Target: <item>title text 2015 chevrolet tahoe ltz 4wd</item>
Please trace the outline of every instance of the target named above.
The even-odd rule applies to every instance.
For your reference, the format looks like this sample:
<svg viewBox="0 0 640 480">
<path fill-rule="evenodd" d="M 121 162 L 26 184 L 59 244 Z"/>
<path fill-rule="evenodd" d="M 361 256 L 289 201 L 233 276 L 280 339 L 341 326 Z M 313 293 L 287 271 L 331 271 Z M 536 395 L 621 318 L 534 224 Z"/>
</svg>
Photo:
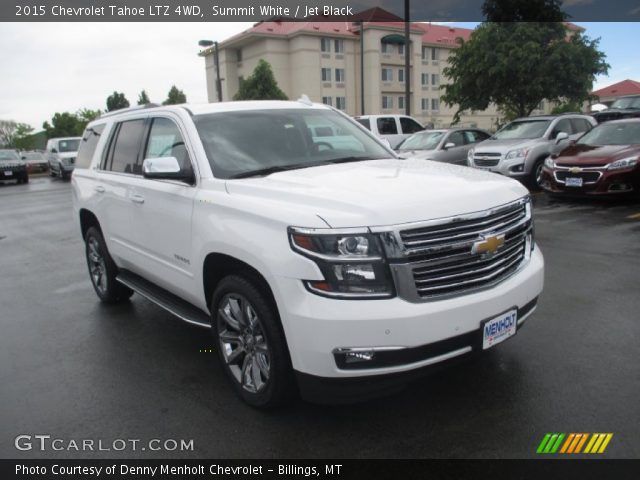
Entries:
<svg viewBox="0 0 640 480">
<path fill-rule="evenodd" d="M 75 209 L 85 243 L 90 277 L 98 297 L 105 302 L 124 301 L 135 291 L 191 323 L 211 328 L 223 368 L 240 396 L 251 405 L 265 407 L 281 403 L 297 390 L 309 399 L 355 400 L 385 391 L 431 365 L 492 346 L 512 336 L 533 311 L 543 285 L 543 257 L 534 242 L 531 205 L 526 189 L 514 180 L 472 169 L 426 161 L 401 160 L 361 125 L 331 107 L 304 102 L 241 102 L 135 109 L 111 113 L 90 123 L 83 136 L 72 180 Z M 351 140 L 334 143 L 313 135 L 321 127 L 334 129 Z"/>
</svg>

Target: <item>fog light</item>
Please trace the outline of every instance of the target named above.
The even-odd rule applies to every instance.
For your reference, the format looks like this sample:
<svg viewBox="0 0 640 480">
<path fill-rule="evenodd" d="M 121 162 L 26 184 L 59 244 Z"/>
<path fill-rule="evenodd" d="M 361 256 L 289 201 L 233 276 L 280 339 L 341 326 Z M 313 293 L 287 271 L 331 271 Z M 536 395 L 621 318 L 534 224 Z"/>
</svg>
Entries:
<svg viewBox="0 0 640 480">
<path fill-rule="evenodd" d="M 344 357 L 345 363 L 350 364 L 370 361 L 374 360 L 375 352 L 371 350 L 367 351 L 359 351 L 345 352 Z"/>
<path fill-rule="evenodd" d="M 510 171 L 513 172 L 520 173 L 524 171 L 524 164 L 521 164 L 510 167 Z"/>
</svg>

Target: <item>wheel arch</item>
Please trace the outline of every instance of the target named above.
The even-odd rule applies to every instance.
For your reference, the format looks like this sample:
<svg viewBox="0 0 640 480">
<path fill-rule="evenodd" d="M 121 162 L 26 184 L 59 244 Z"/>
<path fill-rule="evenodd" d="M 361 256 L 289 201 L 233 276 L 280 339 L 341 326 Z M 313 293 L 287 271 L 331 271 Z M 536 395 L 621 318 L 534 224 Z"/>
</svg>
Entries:
<svg viewBox="0 0 640 480">
<path fill-rule="evenodd" d="M 83 208 L 79 211 L 80 226 L 82 238 L 84 239 L 88 230 L 92 227 L 96 227 L 102 232 L 100 224 L 97 218 L 94 213 L 87 209 Z"/>
</svg>

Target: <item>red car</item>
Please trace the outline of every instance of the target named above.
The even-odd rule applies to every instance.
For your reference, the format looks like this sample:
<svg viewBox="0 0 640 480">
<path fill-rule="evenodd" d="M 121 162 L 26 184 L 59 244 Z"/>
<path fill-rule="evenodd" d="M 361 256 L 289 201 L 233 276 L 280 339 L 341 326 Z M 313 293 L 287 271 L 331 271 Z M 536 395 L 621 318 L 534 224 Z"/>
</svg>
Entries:
<svg viewBox="0 0 640 480">
<path fill-rule="evenodd" d="M 547 158 L 543 168 L 541 185 L 549 194 L 567 194 L 591 196 L 633 194 L 640 197 L 640 119 L 626 119 L 603 123 L 595 127 L 559 153 Z"/>
</svg>

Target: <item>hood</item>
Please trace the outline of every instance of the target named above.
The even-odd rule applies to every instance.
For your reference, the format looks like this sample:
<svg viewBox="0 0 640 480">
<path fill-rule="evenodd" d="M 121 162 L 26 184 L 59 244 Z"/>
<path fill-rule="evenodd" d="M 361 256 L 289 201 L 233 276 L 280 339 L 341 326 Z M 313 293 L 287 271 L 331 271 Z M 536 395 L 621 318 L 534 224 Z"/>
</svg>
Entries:
<svg viewBox="0 0 640 480">
<path fill-rule="evenodd" d="M 493 140 L 486 140 L 477 145 L 474 149 L 474 153 L 506 153 L 511 150 L 518 148 L 524 148 L 532 146 L 540 141 L 540 137 L 535 139 L 515 139 Z"/>
<path fill-rule="evenodd" d="M 483 210 L 513 201 L 527 194 L 527 190 L 518 182 L 499 175 L 470 168 L 422 160 L 404 160 L 388 159 L 322 166 L 277 173 L 265 177 L 227 180 L 227 191 L 232 195 L 252 196 L 257 200 L 285 202 L 287 206 L 295 204 L 298 211 L 306 211 L 316 219 L 318 215 L 334 228 L 391 225 L 451 216 Z"/>
<path fill-rule="evenodd" d="M 569 166 L 578 164 L 587 166 L 599 166 L 606 165 L 616 160 L 640 154 L 640 147 L 636 145 L 589 146 L 589 145 L 574 144 L 562 150 L 555 160 L 556 164 Z"/>
<path fill-rule="evenodd" d="M 411 159 L 409 158 L 418 159 L 425 159 L 433 157 L 435 149 L 429 150 L 414 150 L 398 151 L 396 152 L 399 157 L 403 159 Z"/>
</svg>

